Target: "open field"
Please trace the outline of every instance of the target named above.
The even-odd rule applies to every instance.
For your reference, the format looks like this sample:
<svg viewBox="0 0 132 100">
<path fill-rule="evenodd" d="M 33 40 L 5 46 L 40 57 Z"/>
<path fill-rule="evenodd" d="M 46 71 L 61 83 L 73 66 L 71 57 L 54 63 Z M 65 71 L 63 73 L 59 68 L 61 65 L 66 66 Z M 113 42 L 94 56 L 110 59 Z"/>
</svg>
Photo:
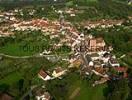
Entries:
<svg viewBox="0 0 132 100">
<path fill-rule="evenodd" d="M 80 78 L 79 73 L 72 73 L 70 74 L 61 80 L 52 80 L 52 83 L 47 83 L 48 87 L 47 85 L 48 89 L 55 98 L 57 100 L 87 100 L 87 97 L 90 100 L 104 100 L 103 91 L 103 89 L 107 86 L 106 84 L 102 85 L 99 85 L 95 87 L 92 87 L 91 82 L 90 84 L 88 80 L 84 80 Z"/>
<path fill-rule="evenodd" d="M 17 72 L 13 72 L 15 73 L 12 73 L 8 75 L 4 78 L 0 80 L 0 85 L 3 84 L 13 85 L 15 83 L 22 78 L 23 78 L 21 74 L 22 73 Z"/>
</svg>

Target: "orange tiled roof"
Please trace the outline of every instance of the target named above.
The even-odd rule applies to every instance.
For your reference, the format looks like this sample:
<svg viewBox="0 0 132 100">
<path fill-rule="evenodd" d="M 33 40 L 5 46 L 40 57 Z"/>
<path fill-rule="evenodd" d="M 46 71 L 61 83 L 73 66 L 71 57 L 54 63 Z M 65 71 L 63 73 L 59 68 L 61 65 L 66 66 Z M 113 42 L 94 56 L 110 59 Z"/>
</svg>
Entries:
<svg viewBox="0 0 132 100">
<path fill-rule="evenodd" d="M 44 78 L 46 78 L 47 74 L 44 70 L 41 69 L 38 74 L 42 76 Z"/>
<path fill-rule="evenodd" d="M 120 72 L 126 72 L 127 70 L 127 68 L 125 67 L 115 67 L 116 70 Z"/>
</svg>

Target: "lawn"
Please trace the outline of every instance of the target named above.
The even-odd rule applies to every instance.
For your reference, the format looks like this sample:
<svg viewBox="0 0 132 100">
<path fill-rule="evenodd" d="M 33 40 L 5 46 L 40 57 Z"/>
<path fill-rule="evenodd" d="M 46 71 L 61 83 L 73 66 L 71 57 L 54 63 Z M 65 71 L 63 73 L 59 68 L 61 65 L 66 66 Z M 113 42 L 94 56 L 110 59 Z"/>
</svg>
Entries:
<svg viewBox="0 0 132 100">
<path fill-rule="evenodd" d="M 103 100 L 105 99 L 103 95 L 103 90 L 106 86 L 106 84 L 99 85 L 95 87 L 92 87 L 92 85 L 88 80 L 84 80 L 80 77 L 79 73 L 70 73 L 66 76 L 62 78 L 64 79 L 60 80 L 56 79 L 57 80 L 52 80 L 51 82 L 47 83 L 47 88 L 51 94 L 52 94 L 55 99 L 56 100 Z"/>
<path fill-rule="evenodd" d="M 81 89 L 79 95 L 78 95 L 72 100 L 82 100 L 80 99 L 85 100 L 104 100 L 105 99 L 103 95 L 103 90 L 105 87 L 105 85 L 101 85 L 94 87 L 90 86 L 92 85 L 87 85 L 89 84 L 84 82 L 84 83 L 81 82 L 79 86 L 81 87 Z"/>
<path fill-rule="evenodd" d="M 15 83 L 17 83 L 15 82 L 22 78 L 22 74 L 18 72 L 13 72 L 15 73 L 12 73 L 0 80 L 0 85 L 3 84 L 13 85 Z"/>
<path fill-rule="evenodd" d="M 70 87 L 69 91 L 69 95 L 72 95 L 70 94 L 76 90 L 76 88 L 80 88 L 80 89 L 79 93 L 71 100 L 104 100 L 103 91 L 103 89 L 107 86 L 105 85 L 99 85 L 95 87 L 92 87 L 91 83 L 90 85 L 89 82 L 87 80 L 81 81 L 83 80 L 75 80 L 77 81 L 73 81 Z"/>
<path fill-rule="evenodd" d="M 37 31 L 32 31 L 34 32 L 27 31 L 23 32 L 19 31 L 21 32 L 16 32 L 15 37 L 16 38 L 9 37 L 11 38 L 7 37 L 2 39 L 1 37 L 0 40 L 4 41 L 3 44 L 5 45 L 0 45 L 1 46 L 0 49 L 0 53 L 2 53 L 15 56 L 27 56 L 42 52 L 44 50 L 48 48 L 52 41 L 51 41 L 49 36 L 43 36 L 41 32 Z"/>
<path fill-rule="evenodd" d="M 23 45 L 20 43 L 9 43 L 7 44 L 3 47 L 0 48 L 0 53 L 2 53 L 15 56 L 26 56 L 34 54 L 34 52 L 31 52 L 24 50 L 19 46 Z"/>
</svg>

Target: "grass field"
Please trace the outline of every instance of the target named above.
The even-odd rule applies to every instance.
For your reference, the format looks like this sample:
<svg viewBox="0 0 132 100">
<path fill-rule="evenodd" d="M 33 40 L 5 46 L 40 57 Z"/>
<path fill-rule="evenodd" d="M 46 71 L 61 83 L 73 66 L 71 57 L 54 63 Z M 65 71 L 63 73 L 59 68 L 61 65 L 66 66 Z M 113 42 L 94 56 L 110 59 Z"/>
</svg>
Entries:
<svg viewBox="0 0 132 100">
<path fill-rule="evenodd" d="M 107 86 L 105 85 L 99 85 L 95 87 L 92 87 L 92 85 L 88 83 L 88 81 L 77 80 L 75 81 L 71 84 L 71 86 L 69 90 L 69 95 L 77 89 L 75 88 L 80 88 L 80 89 L 79 93 L 71 100 L 104 100 L 105 99 L 103 95 L 103 89 Z"/>
<path fill-rule="evenodd" d="M 9 43 L 8 44 L 1 48 L 0 49 L 0 53 L 4 53 L 5 54 L 19 56 L 26 55 L 30 55 L 30 52 L 26 52 L 20 49 L 20 44 L 18 43 L 11 43 L 13 44 Z"/>
<path fill-rule="evenodd" d="M 17 42 L 19 43 L 14 42 L 16 43 L 9 43 L 5 45 L 5 46 L 0 48 L 0 53 L 2 53 L 15 56 L 27 56 L 35 54 L 41 52 L 41 48 L 42 49 L 39 45 L 39 42 L 38 44 L 36 43 L 37 44 L 32 43 L 28 44 L 28 46 L 23 49 L 23 47 L 22 47 L 24 44 L 20 42 L 21 43 Z M 39 48 L 38 50 L 37 47 L 34 46 L 38 46 Z"/>
<path fill-rule="evenodd" d="M 16 81 L 17 81 L 22 78 L 23 78 L 21 73 L 17 72 L 15 72 L 10 74 L 4 78 L 0 80 L 0 85 L 3 84 L 14 85 L 12 84 L 16 83 Z"/>
<path fill-rule="evenodd" d="M 103 95 L 103 90 L 105 87 L 105 85 L 100 85 L 96 87 L 92 87 L 90 84 L 90 86 L 86 85 L 89 83 L 81 83 L 80 85 L 81 89 L 79 95 L 78 95 L 73 99 L 76 100 L 82 100 L 80 99 L 84 100 L 88 100 L 86 99 L 91 100 L 104 100 L 105 99 Z"/>
<path fill-rule="evenodd" d="M 81 79 L 79 73 L 71 73 L 69 74 L 61 80 L 52 80 L 52 82 L 48 83 L 47 84 L 48 89 L 52 95 L 53 95 L 56 100 L 104 100 L 105 98 L 103 94 L 103 90 L 107 85 L 105 84 L 99 85 L 95 87 L 92 87 L 92 84 L 87 80 L 85 80 Z"/>
</svg>

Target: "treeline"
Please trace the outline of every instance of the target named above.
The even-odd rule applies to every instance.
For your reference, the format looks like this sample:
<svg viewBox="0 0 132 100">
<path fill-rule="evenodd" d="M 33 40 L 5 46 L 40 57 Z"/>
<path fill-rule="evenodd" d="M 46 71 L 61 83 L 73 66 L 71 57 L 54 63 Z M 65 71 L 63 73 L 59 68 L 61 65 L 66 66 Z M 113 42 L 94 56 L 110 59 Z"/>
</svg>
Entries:
<svg viewBox="0 0 132 100">
<path fill-rule="evenodd" d="M 34 5 L 51 5 L 62 4 L 66 2 L 66 0 L 57 0 L 56 2 L 53 0 L 0 0 L 0 7 L 4 9 L 4 10 L 8 10 L 13 9 L 17 7 L 31 6 Z"/>
<path fill-rule="evenodd" d="M 125 63 L 125 67 L 127 63 L 128 66 L 131 67 L 132 65 L 132 54 L 131 56 L 132 52 L 132 32 L 130 26 L 114 26 L 114 28 L 102 29 L 96 29 L 90 30 L 91 34 L 92 32 L 94 36 L 99 37 L 100 37 L 100 36 L 104 38 L 104 39 L 107 44 L 107 45 L 111 45 L 114 48 L 113 53 L 114 53 L 119 57 L 124 54 L 127 56 L 123 58 L 120 60 L 123 61 L 123 66 L 125 62 L 126 64 Z"/>
<path fill-rule="evenodd" d="M 73 18 L 68 18 L 69 20 L 73 20 L 78 21 L 91 19 L 94 20 L 105 18 L 103 19 L 118 19 L 127 18 L 128 16 L 132 16 L 131 10 L 132 12 L 132 6 L 128 5 L 124 3 L 118 2 L 115 0 L 116 1 L 110 0 L 92 0 L 94 1 L 90 0 L 74 0 L 73 4 L 75 5 L 76 4 L 78 5 L 77 9 L 81 9 L 84 10 L 84 13 L 79 14 L 75 17 L 72 19 Z"/>
<path fill-rule="evenodd" d="M 96 30 L 91 30 L 91 31 L 93 34 L 94 35 L 97 37 L 100 36 L 98 37 L 102 36 L 105 40 L 107 44 L 108 45 L 112 45 L 115 51 L 123 53 L 130 53 L 132 50 L 132 36 L 131 31 L 132 33 L 131 29 L 128 29 L 121 26 L 115 26 L 114 28 L 110 28 L 101 30 L 96 29 L 98 30 L 94 29 Z"/>
<path fill-rule="evenodd" d="M 104 34 L 104 37 L 105 39 L 108 44 L 112 44 L 115 49 L 115 50 L 125 53 L 131 52 L 132 48 L 132 34 L 130 33 L 117 32 L 113 32 L 113 33 Z"/>
</svg>

